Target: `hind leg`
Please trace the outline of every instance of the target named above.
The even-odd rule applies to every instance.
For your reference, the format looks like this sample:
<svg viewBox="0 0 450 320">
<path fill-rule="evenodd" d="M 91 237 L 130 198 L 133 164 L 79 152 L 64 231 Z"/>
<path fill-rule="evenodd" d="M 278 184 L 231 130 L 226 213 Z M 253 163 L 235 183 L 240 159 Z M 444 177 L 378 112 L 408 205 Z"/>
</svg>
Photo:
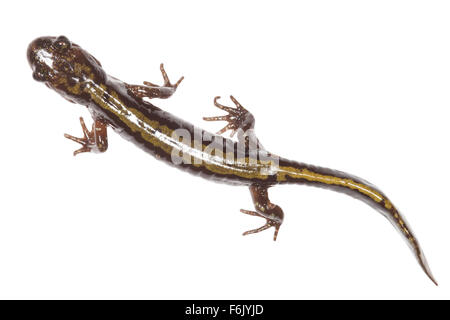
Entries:
<svg viewBox="0 0 450 320">
<path fill-rule="evenodd" d="M 210 117 L 202 117 L 206 121 L 225 121 L 229 123 L 216 133 L 219 135 L 229 130 L 231 131 L 230 137 L 233 137 L 237 132 L 237 137 L 239 142 L 244 144 L 247 148 L 250 146 L 257 149 L 264 149 L 260 143 L 254 131 L 255 119 L 251 112 L 246 109 L 231 95 L 230 98 L 236 106 L 234 108 L 223 105 L 218 102 L 219 96 L 214 98 L 214 105 L 218 108 L 228 113 L 227 115 Z"/>
<path fill-rule="evenodd" d="M 274 242 L 277 238 L 277 236 L 284 217 L 284 213 L 280 207 L 270 202 L 268 195 L 268 187 L 256 184 L 250 186 L 250 190 L 256 211 L 250 211 L 241 209 L 241 212 L 247 214 L 264 218 L 267 220 L 266 224 L 256 229 L 247 231 L 242 235 L 246 235 L 260 232 L 273 227 L 275 228 L 274 237 Z"/>
</svg>

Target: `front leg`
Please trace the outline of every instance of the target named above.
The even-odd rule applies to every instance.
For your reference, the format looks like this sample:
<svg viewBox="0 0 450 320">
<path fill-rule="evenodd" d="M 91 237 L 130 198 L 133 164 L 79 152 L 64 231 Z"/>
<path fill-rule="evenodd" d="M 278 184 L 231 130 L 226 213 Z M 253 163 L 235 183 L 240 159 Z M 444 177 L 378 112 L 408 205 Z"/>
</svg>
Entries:
<svg viewBox="0 0 450 320">
<path fill-rule="evenodd" d="M 150 98 L 148 99 L 157 98 L 164 99 L 168 98 L 173 95 L 176 90 L 178 86 L 185 77 L 181 77 L 175 84 L 171 84 L 163 65 L 161 63 L 160 68 L 164 80 L 164 84 L 161 86 L 145 81 L 144 80 L 144 85 L 126 85 L 131 94 L 136 97 L 141 99 L 144 98 Z"/>
<path fill-rule="evenodd" d="M 82 145 L 82 147 L 74 152 L 74 156 L 80 153 L 87 152 L 93 152 L 97 153 L 106 151 L 108 147 L 107 128 L 107 123 L 101 120 L 94 120 L 91 131 L 88 130 L 82 117 L 80 117 L 80 122 L 82 129 L 84 137 L 82 138 L 75 137 L 68 134 L 64 134 L 64 137 L 71 140 L 76 142 Z"/>
</svg>

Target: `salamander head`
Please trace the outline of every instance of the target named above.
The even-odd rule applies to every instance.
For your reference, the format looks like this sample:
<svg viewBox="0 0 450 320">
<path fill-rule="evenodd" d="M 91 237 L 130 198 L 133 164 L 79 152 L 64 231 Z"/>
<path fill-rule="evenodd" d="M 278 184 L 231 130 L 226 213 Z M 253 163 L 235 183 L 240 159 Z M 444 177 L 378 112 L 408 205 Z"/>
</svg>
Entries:
<svg viewBox="0 0 450 320">
<path fill-rule="evenodd" d="M 33 78 L 38 81 L 43 82 L 49 87 L 55 90 L 67 99 L 71 101 L 75 100 L 80 103 L 85 102 L 86 94 L 82 91 L 89 81 L 103 82 L 105 75 L 98 60 L 91 55 L 76 44 L 71 42 L 63 35 L 58 37 L 40 37 L 31 42 L 28 47 L 27 54 L 28 61 L 33 71 Z"/>
</svg>

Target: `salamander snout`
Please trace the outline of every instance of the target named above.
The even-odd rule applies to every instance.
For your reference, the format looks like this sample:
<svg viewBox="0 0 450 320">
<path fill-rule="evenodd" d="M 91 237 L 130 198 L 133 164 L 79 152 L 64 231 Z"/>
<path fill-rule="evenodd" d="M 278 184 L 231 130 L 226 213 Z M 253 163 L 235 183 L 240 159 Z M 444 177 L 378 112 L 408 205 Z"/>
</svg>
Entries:
<svg viewBox="0 0 450 320">
<path fill-rule="evenodd" d="M 65 59 L 65 55 L 72 46 L 71 42 L 64 36 L 57 37 L 40 37 L 32 41 L 29 45 L 27 51 L 27 58 L 30 65 L 33 70 L 33 78 L 38 81 L 51 81 L 54 77 L 58 62 Z"/>
</svg>

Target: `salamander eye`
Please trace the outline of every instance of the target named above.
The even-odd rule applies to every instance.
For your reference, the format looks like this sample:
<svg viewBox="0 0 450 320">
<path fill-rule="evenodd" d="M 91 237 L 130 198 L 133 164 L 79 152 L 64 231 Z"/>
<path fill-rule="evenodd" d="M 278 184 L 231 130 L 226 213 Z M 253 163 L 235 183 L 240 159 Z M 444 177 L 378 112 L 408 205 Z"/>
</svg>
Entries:
<svg viewBox="0 0 450 320">
<path fill-rule="evenodd" d="M 54 48 L 60 51 L 64 51 L 70 48 L 71 47 L 71 43 L 66 36 L 59 36 L 54 42 L 53 44 Z"/>
<path fill-rule="evenodd" d="M 40 67 L 38 66 L 33 73 L 33 78 L 37 81 L 43 82 L 45 81 L 49 81 L 51 77 L 47 69 L 48 68 Z"/>
</svg>

